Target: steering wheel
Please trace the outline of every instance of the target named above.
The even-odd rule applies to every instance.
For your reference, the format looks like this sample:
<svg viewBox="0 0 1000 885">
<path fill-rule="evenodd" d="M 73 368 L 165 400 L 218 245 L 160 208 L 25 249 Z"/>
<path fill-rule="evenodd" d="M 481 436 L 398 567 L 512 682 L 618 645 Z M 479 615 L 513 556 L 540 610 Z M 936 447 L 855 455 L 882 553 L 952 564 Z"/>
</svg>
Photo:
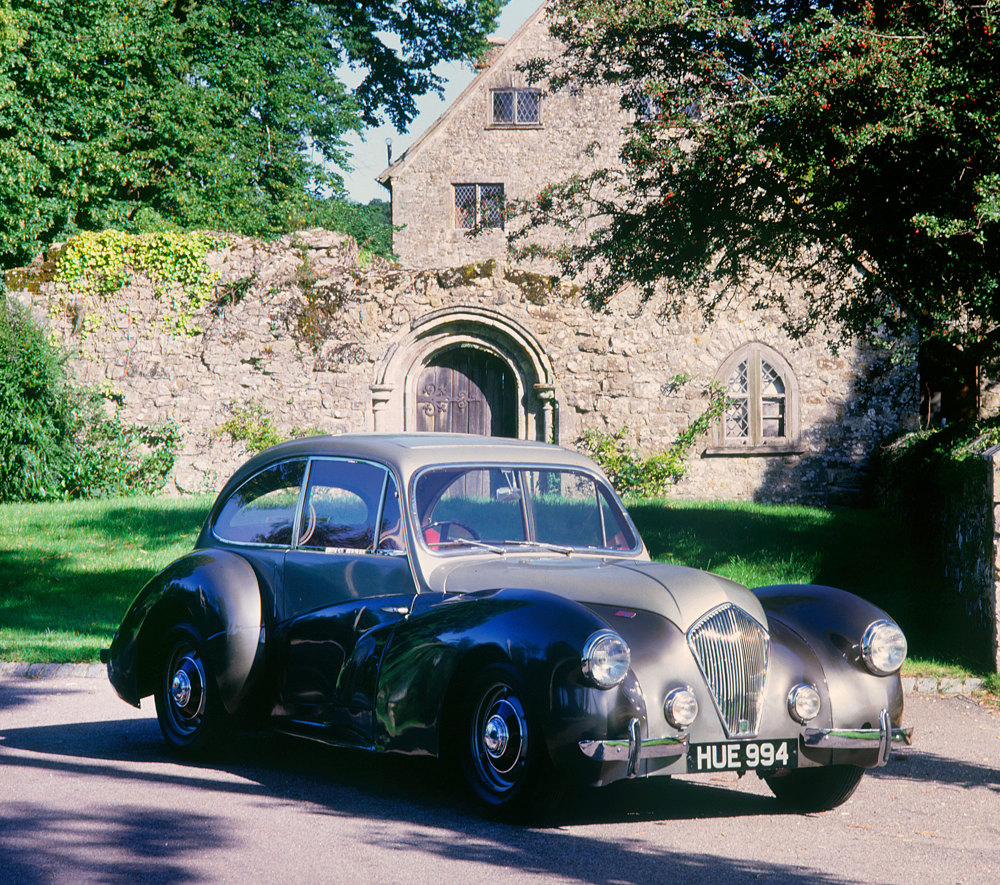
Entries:
<svg viewBox="0 0 1000 885">
<path fill-rule="evenodd" d="M 442 543 L 449 540 L 480 540 L 480 535 L 464 523 L 454 520 L 440 520 L 429 523 L 421 528 L 426 542 L 432 549 L 436 549 Z"/>
</svg>

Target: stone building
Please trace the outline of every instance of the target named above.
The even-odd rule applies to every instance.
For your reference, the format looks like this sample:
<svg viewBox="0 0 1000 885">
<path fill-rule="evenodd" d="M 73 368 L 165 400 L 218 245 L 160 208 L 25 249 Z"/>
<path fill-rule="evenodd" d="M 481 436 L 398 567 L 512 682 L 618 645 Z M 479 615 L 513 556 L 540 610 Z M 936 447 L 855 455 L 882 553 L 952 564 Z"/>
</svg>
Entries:
<svg viewBox="0 0 1000 885">
<path fill-rule="evenodd" d="M 401 228 L 394 237 L 394 249 L 404 267 L 422 268 L 458 265 L 505 255 L 506 243 L 502 210 L 505 201 L 532 198 L 544 185 L 615 163 L 627 119 L 614 90 L 595 88 L 550 93 L 530 82 L 519 66 L 533 58 L 550 56 L 558 52 L 558 44 L 549 33 L 543 4 L 505 44 L 495 46 L 487 64 L 449 108 L 378 178 L 391 192 L 392 222 Z"/>
<path fill-rule="evenodd" d="M 133 276 L 119 292 L 97 296 L 59 283 L 54 251 L 8 279 L 8 290 L 45 317 L 55 335 L 78 354 L 74 363 L 79 378 L 124 400 L 127 418 L 146 421 L 172 419 L 184 430 L 184 450 L 172 480 L 179 491 L 214 489 L 246 454 L 219 429 L 232 412 L 253 403 L 283 432 L 380 430 L 481 432 L 576 445 L 584 430 L 625 431 L 630 444 L 646 455 L 662 450 L 706 410 L 708 385 L 722 383 L 733 400 L 726 414 L 693 451 L 689 471 L 673 492 L 688 497 L 850 502 L 863 493 L 870 458 L 882 439 L 914 424 L 919 399 L 915 374 L 887 353 L 859 342 L 835 353 L 820 335 L 793 341 L 782 331 L 780 316 L 756 310 L 733 292 L 728 309 L 708 325 L 692 305 L 668 321 L 657 298 L 643 305 L 634 293 L 623 292 L 596 315 L 583 303 L 573 283 L 507 263 L 501 205 L 574 172 L 614 162 L 625 121 L 617 96 L 603 90 L 546 95 L 525 80 L 518 63 L 555 49 L 540 8 L 489 63 L 443 116 L 382 174 L 391 191 L 399 265 L 359 265 L 356 245 L 339 235 L 310 230 L 269 243 L 229 236 L 206 259 L 216 277 L 214 299 L 191 318 L 198 335 L 171 335 L 161 285 Z M 769 284 L 794 303 L 795 288 L 769 275 Z"/>
</svg>

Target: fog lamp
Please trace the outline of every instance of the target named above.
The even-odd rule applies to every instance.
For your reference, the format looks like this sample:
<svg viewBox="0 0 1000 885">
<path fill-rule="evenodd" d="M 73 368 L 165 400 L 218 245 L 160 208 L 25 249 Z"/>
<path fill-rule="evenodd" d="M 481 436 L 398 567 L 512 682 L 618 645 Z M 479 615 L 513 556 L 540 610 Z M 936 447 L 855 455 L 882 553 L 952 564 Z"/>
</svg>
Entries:
<svg viewBox="0 0 1000 885">
<path fill-rule="evenodd" d="M 793 719 L 804 724 L 817 716 L 821 708 L 821 698 L 816 688 L 808 684 L 802 683 L 794 686 L 790 691 L 788 697 L 788 710 Z"/>
<path fill-rule="evenodd" d="M 694 693 L 688 687 L 671 689 L 665 700 L 664 709 L 667 720 L 675 728 L 685 728 L 691 725 L 697 717 L 699 709 L 698 701 Z"/>
</svg>

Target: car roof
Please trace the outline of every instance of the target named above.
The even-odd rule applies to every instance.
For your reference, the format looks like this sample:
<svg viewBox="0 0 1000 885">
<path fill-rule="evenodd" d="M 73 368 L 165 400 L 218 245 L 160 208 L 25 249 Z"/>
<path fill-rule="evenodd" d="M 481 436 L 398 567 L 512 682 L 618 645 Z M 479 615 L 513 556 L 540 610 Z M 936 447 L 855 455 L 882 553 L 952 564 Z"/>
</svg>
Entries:
<svg viewBox="0 0 1000 885">
<path fill-rule="evenodd" d="M 465 434 L 414 433 L 360 433 L 312 436 L 283 443 L 265 450 L 241 466 L 226 485 L 227 492 L 270 463 L 294 457 L 348 457 L 379 462 L 394 468 L 405 482 L 417 469 L 438 464 L 512 463 L 551 466 L 575 467 L 600 472 L 591 460 L 582 455 L 555 445 L 531 441 Z"/>
</svg>

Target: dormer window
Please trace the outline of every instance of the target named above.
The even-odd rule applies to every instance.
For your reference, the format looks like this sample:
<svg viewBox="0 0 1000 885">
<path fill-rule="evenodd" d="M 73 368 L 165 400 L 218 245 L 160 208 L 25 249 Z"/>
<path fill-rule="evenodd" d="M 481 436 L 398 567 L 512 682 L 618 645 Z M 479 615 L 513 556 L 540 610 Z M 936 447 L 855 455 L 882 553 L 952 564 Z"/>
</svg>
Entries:
<svg viewBox="0 0 1000 885">
<path fill-rule="evenodd" d="M 491 124 L 495 126 L 530 127 L 537 127 L 541 125 L 540 113 L 541 93 L 538 89 L 523 89 L 508 88 L 491 90 Z"/>
</svg>

